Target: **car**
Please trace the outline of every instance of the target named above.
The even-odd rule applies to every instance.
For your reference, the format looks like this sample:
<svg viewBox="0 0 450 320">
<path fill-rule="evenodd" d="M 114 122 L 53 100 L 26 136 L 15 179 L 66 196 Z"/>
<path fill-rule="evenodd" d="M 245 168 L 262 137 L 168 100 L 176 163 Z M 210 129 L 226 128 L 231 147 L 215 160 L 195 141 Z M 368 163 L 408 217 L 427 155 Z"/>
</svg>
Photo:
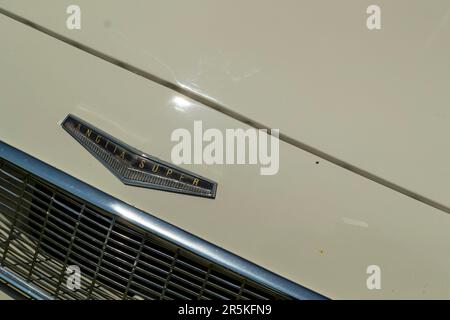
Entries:
<svg viewBox="0 0 450 320">
<path fill-rule="evenodd" d="M 450 299 L 448 273 L 450 242 L 450 138 L 450 92 L 449 1 L 359 1 L 157 1 L 50 1 L 0 0 L 0 234 L 0 299 L 89 300 L 221 300 Z M 257 306 L 248 309 L 266 312 Z"/>
</svg>

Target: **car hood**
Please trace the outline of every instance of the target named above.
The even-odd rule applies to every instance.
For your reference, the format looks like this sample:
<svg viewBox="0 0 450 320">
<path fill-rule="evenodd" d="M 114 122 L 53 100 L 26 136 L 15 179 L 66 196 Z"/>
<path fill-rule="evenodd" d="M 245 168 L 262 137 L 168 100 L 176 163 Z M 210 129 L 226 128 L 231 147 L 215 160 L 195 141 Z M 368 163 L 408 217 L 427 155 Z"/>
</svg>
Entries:
<svg viewBox="0 0 450 320">
<path fill-rule="evenodd" d="M 0 58 L 1 109 L 0 138 L 7 143 L 123 201 L 331 298 L 441 298 L 449 295 L 448 273 L 450 241 L 448 215 L 450 182 L 449 97 L 450 57 L 447 1 L 435 1 L 431 7 L 420 1 L 379 1 L 382 11 L 382 30 L 368 31 L 365 24 L 368 1 L 342 1 L 336 4 L 323 1 L 287 1 L 276 7 L 273 2 L 136 1 L 131 5 L 122 1 L 77 1 L 82 13 L 81 30 L 68 30 L 65 25 L 66 9 L 73 2 L 64 0 L 38 2 L 0 0 L 0 8 L 17 16 L 14 20 L 0 14 L 4 49 Z M 194 120 L 204 120 L 205 126 L 220 129 L 255 126 L 281 129 L 283 136 L 280 145 L 280 172 L 273 176 L 261 176 L 254 166 L 185 166 L 189 170 L 219 183 L 217 197 L 213 200 L 125 186 L 60 128 L 60 123 L 70 112 L 129 145 L 166 161 L 170 161 L 170 136 L 175 128 L 191 128 Z M 383 290 L 366 290 L 367 267 L 374 264 L 382 267 Z M 180 99 L 189 106 L 189 111 L 180 110 Z"/>
<path fill-rule="evenodd" d="M 450 117 L 448 84 L 450 80 L 449 1 L 435 0 L 432 6 L 421 0 L 380 1 L 382 30 L 369 31 L 366 25 L 366 10 L 372 1 L 288 1 L 276 5 L 271 1 L 228 1 L 224 2 L 198 1 L 134 1 L 133 5 L 120 1 L 105 1 L 103 5 L 86 0 L 77 1 L 82 13 L 82 30 L 68 30 L 63 22 L 65 10 L 71 1 L 47 1 L 53 5 L 30 5 L 28 1 L 2 0 L 0 6 L 70 39 L 130 66 L 176 88 L 193 93 L 215 108 L 253 125 L 280 129 L 283 139 L 301 148 L 314 152 L 350 170 L 448 211 L 450 206 L 448 191 L 450 187 L 450 142 L 448 138 Z"/>
</svg>

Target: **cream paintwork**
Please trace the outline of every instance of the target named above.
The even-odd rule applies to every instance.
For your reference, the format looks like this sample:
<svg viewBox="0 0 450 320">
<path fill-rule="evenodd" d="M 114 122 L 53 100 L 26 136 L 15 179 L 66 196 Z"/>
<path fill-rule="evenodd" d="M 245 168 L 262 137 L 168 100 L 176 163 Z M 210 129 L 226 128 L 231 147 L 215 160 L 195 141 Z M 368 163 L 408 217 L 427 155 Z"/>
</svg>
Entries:
<svg viewBox="0 0 450 320">
<path fill-rule="evenodd" d="M 12 298 L 8 295 L 0 290 L 0 300 L 12 300 Z"/>
<path fill-rule="evenodd" d="M 68 31 L 65 26 L 65 9 L 73 0 L 30 1 L 26 0 L 0 0 L 1 6 L 89 46 L 120 59 L 167 80 L 206 96 L 255 121 L 274 128 L 280 128 L 284 134 L 446 206 L 450 208 L 450 90 L 450 2 L 446 0 L 425 1 L 421 0 L 347 0 L 223 1 L 192 0 L 188 1 L 142 0 L 129 2 L 105 0 L 76 0 L 82 11 L 82 30 Z M 373 32 L 366 29 L 366 7 L 375 3 L 382 7 L 382 30 Z"/>
<path fill-rule="evenodd" d="M 0 15 L 0 36 L 2 40 L 2 53 L 0 57 L 0 136 L 2 140 L 120 199 L 286 277 L 332 298 L 450 298 L 450 232 L 450 220 L 446 214 L 327 162 L 286 143 L 280 145 L 280 173 L 274 176 L 260 176 L 258 166 L 231 165 L 227 166 L 182 166 L 219 183 L 217 198 L 213 200 L 126 186 L 118 180 L 58 125 L 68 113 L 73 113 L 136 148 L 165 160 L 170 160 L 170 134 L 174 128 L 191 128 L 194 120 L 203 120 L 205 127 L 225 128 L 248 127 L 233 119 L 181 96 L 168 89 L 85 53 L 31 28 Z M 382 267 L 382 290 L 366 290 L 366 267 L 372 263 Z M 184 100 L 184 108 L 175 102 Z"/>
</svg>

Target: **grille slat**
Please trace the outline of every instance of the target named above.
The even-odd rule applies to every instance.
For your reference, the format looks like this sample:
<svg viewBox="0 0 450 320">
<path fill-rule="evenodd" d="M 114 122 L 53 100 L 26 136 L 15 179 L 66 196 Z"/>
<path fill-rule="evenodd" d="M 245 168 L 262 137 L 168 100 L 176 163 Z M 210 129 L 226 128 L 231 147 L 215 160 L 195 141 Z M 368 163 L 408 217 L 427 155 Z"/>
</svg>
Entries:
<svg viewBox="0 0 450 320">
<path fill-rule="evenodd" d="M 129 222 L 96 207 L 51 185 L 4 160 L 0 159 L 0 266 L 10 270 L 20 277 L 58 299 L 98 299 L 102 300 L 115 299 L 159 299 L 163 300 L 182 299 L 284 299 L 289 298 L 266 288 L 161 238 L 130 224 Z M 81 271 L 81 285 L 79 289 L 72 290 L 65 284 L 69 277 L 66 271 L 70 265 L 77 265 Z"/>
</svg>

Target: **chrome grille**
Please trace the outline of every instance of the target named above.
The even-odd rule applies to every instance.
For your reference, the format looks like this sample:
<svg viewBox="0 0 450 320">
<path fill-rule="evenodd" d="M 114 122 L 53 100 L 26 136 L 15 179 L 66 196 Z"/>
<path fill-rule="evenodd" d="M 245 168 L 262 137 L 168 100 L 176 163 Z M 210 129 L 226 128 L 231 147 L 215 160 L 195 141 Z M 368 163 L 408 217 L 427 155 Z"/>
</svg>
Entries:
<svg viewBox="0 0 450 320">
<path fill-rule="evenodd" d="M 125 220 L 102 210 L 77 198 L 0 158 L 0 265 L 13 272 L 24 280 L 42 289 L 50 295 L 59 299 L 234 299 L 242 300 L 255 299 L 284 299 L 289 297 L 271 290 L 207 260 L 159 237 L 130 224 Z M 69 289 L 66 284 L 69 276 L 66 272 L 69 265 L 76 265 L 82 270 L 81 288 L 74 290 Z"/>
</svg>

